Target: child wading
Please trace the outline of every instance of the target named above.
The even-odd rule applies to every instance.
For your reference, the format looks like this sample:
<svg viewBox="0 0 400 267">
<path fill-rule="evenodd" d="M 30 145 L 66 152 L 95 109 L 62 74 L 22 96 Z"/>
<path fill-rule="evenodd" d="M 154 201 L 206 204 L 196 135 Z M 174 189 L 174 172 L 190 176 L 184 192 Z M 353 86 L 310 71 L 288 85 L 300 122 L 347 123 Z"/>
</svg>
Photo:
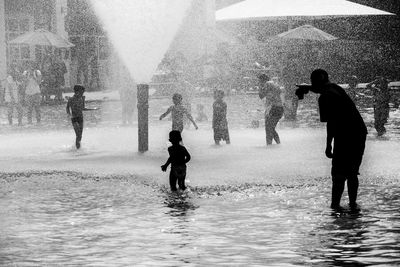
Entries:
<svg viewBox="0 0 400 267">
<path fill-rule="evenodd" d="M 196 130 L 198 129 L 198 128 L 190 113 L 187 110 L 182 104 L 182 97 L 179 93 L 175 93 L 172 98 L 174 105 L 168 108 L 168 109 L 165 113 L 161 115 L 159 119 L 161 120 L 165 117 L 170 113 L 172 113 L 172 130 L 176 130 L 182 133 L 184 125 L 183 116 L 185 115 L 193 124 Z"/>
<path fill-rule="evenodd" d="M 190 155 L 184 146 L 180 145 L 180 143 L 182 140 L 181 134 L 178 130 L 174 130 L 169 133 L 169 141 L 173 144 L 168 149 L 169 154 L 169 158 L 165 164 L 161 166 L 162 171 L 166 171 L 169 164 L 171 164 L 171 168 L 169 178 L 170 187 L 172 191 L 177 191 L 176 183 L 178 182 L 179 187 L 182 191 L 186 189 L 185 183 L 186 173 L 186 163 L 190 161 L 191 157 Z"/>
<path fill-rule="evenodd" d="M 82 138 L 83 126 L 83 115 L 82 111 L 87 110 L 96 110 L 95 108 L 93 109 L 85 108 L 85 97 L 83 96 L 85 89 L 83 86 L 79 85 L 75 85 L 74 88 L 74 95 L 70 98 L 68 100 L 66 108 L 66 112 L 70 115 L 71 120 L 76 136 L 76 148 L 79 149 L 80 147 L 80 143 Z"/>
<path fill-rule="evenodd" d="M 214 140 L 216 145 L 219 145 L 220 141 L 222 140 L 226 141 L 226 144 L 230 144 L 230 140 L 229 135 L 227 117 L 226 119 L 227 109 L 227 105 L 223 100 L 224 95 L 224 91 L 220 90 L 218 90 L 214 92 L 214 96 L 215 100 L 213 104 L 213 118 L 212 125 L 214 132 Z"/>
</svg>

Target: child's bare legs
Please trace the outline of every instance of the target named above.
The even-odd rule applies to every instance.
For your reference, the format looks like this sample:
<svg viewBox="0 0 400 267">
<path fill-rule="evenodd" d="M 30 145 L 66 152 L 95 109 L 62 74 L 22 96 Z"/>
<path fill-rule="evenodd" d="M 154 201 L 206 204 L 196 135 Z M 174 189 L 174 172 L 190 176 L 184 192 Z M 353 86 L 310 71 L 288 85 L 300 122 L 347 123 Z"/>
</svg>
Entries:
<svg viewBox="0 0 400 267">
<path fill-rule="evenodd" d="M 76 148 L 79 149 L 80 147 L 80 143 L 82 138 L 83 126 L 83 121 L 82 119 L 78 119 L 76 118 L 73 122 L 72 124 L 76 135 Z"/>
<path fill-rule="evenodd" d="M 185 190 L 186 188 L 185 184 L 186 172 L 186 166 L 184 165 L 182 166 L 173 166 L 171 167 L 170 176 L 170 185 L 171 191 L 176 191 L 177 189 L 176 184 L 178 181 L 178 185 L 181 190 Z"/>
</svg>

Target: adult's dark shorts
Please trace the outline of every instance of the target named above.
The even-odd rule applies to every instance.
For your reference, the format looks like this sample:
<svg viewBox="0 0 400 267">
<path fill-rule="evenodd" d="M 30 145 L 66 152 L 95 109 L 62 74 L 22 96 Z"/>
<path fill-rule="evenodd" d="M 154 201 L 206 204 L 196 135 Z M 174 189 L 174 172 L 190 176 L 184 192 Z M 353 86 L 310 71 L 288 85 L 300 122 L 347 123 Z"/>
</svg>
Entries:
<svg viewBox="0 0 400 267">
<path fill-rule="evenodd" d="M 333 155 L 331 172 L 332 176 L 339 175 L 350 176 L 359 175 L 359 168 L 361 164 L 365 148 L 366 134 L 362 134 L 354 137 L 339 138 L 335 138 L 334 141 Z"/>
</svg>

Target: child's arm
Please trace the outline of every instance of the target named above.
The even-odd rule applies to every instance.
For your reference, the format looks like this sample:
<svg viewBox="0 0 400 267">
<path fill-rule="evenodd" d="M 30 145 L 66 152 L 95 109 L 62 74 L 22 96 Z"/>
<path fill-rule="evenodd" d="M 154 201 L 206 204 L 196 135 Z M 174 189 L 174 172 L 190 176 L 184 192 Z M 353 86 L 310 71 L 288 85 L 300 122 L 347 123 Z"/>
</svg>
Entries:
<svg viewBox="0 0 400 267">
<path fill-rule="evenodd" d="M 167 111 L 160 116 L 159 120 L 161 120 L 168 115 L 171 111 L 171 107 L 167 109 Z"/>
<path fill-rule="evenodd" d="M 191 157 L 189 153 L 186 149 L 185 147 L 185 163 L 189 162 L 191 159 Z"/>
<path fill-rule="evenodd" d="M 162 171 L 164 171 L 164 173 L 167 169 L 170 163 L 171 163 L 170 158 L 168 158 L 167 162 L 163 165 L 161 167 Z"/>
<path fill-rule="evenodd" d="M 82 96 L 83 100 L 83 111 L 98 110 L 98 108 L 86 108 L 85 103 L 85 96 Z"/>
</svg>

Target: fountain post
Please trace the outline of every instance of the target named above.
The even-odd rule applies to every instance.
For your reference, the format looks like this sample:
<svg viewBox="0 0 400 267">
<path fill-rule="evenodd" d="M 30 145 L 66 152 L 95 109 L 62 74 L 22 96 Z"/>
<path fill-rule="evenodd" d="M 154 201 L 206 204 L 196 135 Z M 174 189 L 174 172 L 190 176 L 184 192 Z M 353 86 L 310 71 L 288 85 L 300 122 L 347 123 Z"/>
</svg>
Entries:
<svg viewBox="0 0 400 267">
<path fill-rule="evenodd" d="M 148 110 L 149 106 L 148 102 L 149 96 L 149 85 L 147 84 L 138 84 L 137 87 L 137 97 L 138 105 L 137 103 L 138 113 L 138 148 L 139 152 L 144 152 L 148 151 Z"/>
</svg>

